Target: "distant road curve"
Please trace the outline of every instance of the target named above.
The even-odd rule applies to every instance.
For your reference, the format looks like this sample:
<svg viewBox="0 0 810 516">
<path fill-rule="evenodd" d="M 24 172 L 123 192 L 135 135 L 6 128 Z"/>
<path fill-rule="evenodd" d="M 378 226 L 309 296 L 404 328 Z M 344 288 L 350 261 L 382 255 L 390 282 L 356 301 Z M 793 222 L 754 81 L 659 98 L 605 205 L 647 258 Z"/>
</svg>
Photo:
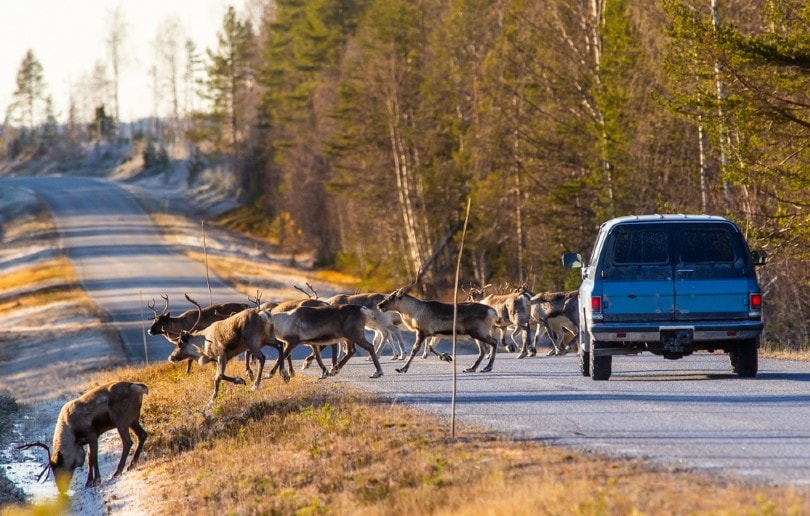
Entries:
<svg viewBox="0 0 810 516">
<path fill-rule="evenodd" d="M 148 358 L 150 362 L 166 360 L 173 346 L 164 339 L 147 336 L 145 350 L 143 328 L 152 313 L 144 304 L 154 298 L 159 308 L 163 306 L 160 294 L 168 294 L 172 313 L 178 313 L 191 308 L 184 298 L 185 292 L 205 304 L 209 300 L 204 266 L 178 252 L 161 237 L 148 214 L 128 191 L 114 182 L 92 178 L 63 176 L 57 177 L 34 177 L 0 178 L 0 184 L 26 188 L 35 192 L 47 203 L 59 232 L 59 246 L 72 263 L 81 285 L 96 305 L 106 312 L 119 330 L 127 359 L 131 363 L 143 363 Z M 211 284 L 214 302 L 241 300 L 246 298 L 212 275 Z"/>
</svg>

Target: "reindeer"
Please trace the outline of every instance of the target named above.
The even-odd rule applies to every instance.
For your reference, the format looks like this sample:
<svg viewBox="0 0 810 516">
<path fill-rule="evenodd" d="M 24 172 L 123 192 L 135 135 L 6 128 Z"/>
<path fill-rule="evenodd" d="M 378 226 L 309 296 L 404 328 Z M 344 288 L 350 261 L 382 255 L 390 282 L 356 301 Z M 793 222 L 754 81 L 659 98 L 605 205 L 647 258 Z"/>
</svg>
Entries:
<svg viewBox="0 0 810 516">
<path fill-rule="evenodd" d="M 156 311 L 154 298 L 147 306 L 155 315 L 154 320 L 148 331 L 149 336 L 162 335 L 173 344 L 183 331 L 189 331 L 197 320 L 198 314 L 196 309 L 189 310 L 173 318 L 169 311 L 169 299 L 167 295 L 160 295 L 165 301 L 165 306 L 161 314 Z M 203 309 L 200 318 L 197 328 L 201 330 L 216 321 L 225 319 L 236 313 L 248 308 L 248 304 L 240 303 L 224 303 L 220 304 L 213 304 Z M 246 372 L 252 377 L 249 365 L 248 357 L 246 357 Z M 188 359 L 187 366 L 187 375 L 190 371 L 193 361 Z M 257 300 L 261 295 L 257 294 Z"/>
<path fill-rule="evenodd" d="M 535 347 L 539 341 L 540 331 L 540 324 L 544 325 L 551 341 L 552 347 L 547 356 L 566 354 L 579 331 L 579 300 L 578 291 L 561 292 L 544 292 L 531 296 L 530 300 L 532 320 L 539 326 L 535 335 Z"/>
<path fill-rule="evenodd" d="M 387 294 L 375 293 L 361 293 L 357 294 L 340 294 L 326 300 L 329 305 L 335 306 L 349 304 L 363 306 L 376 311 L 374 323 L 380 323 L 369 327 L 375 334 L 373 342 L 375 352 L 379 355 L 386 342 L 390 343 L 393 355 L 393 360 L 404 360 L 406 355 L 404 343 L 401 336 L 399 327 L 402 323 L 401 317 L 395 312 L 382 312 L 376 306 L 385 298 Z"/>
<path fill-rule="evenodd" d="M 192 358 L 202 365 L 212 361 L 216 362 L 217 368 L 214 383 L 214 390 L 208 405 L 213 402 L 219 392 L 219 385 L 222 380 L 238 385 L 247 385 L 241 377 L 232 377 L 225 375 L 225 369 L 228 361 L 246 350 L 259 361 L 259 368 L 252 387 L 253 391 L 259 387 L 265 362 L 261 349 L 265 345 L 273 345 L 279 349 L 279 357 L 278 364 L 281 370 L 280 374 L 285 381 L 290 381 L 284 366 L 282 348 L 272 338 L 272 323 L 267 312 L 252 308 L 239 312 L 224 320 L 214 322 L 206 328 L 198 330 L 196 323 L 189 332 L 183 332 L 175 342 L 176 348 L 168 359 L 173 363 Z M 188 296 L 188 300 L 198 307 L 198 321 L 202 315 L 202 307 Z"/>
<path fill-rule="evenodd" d="M 453 304 L 420 300 L 406 293 L 411 286 L 393 291 L 378 306 L 381 311 L 398 311 L 402 316 L 404 324 L 416 333 L 416 340 L 406 363 L 396 371 L 402 373 L 407 372 L 411 362 L 421 347 L 426 338 L 436 335 L 449 335 L 453 333 L 453 319 L 454 309 Z M 457 315 L 456 332 L 487 343 L 492 349 L 488 364 L 481 372 L 491 372 L 493 365 L 498 342 L 491 336 L 491 330 L 497 315 L 493 308 L 479 303 L 460 303 L 457 307 Z M 473 366 L 464 371 L 474 373 L 484 356 L 484 349 L 478 341 L 479 355 Z"/>
<path fill-rule="evenodd" d="M 41 447 L 48 452 L 48 463 L 36 479 L 45 481 L 50 471 L 54 473 L 55 480 L 60 493 L 66 493 L 72 480 L 75 469 L 84 465 L 84 445 L 90 445 L 87 455 L 88 465 L 87 487 L 100 484 L 101 480 L 98 462 L 98 437 L 111 429 L 117 429 L 122 442 L 122 455 L 112 478 L 118 477 L 123 472 L 132 444 L 129 429 L 135 432 L 138 442 L 130 464 L 131 470 L 139 458 L 148 435 L 139 422 L 143 396 L 148 393 L 148 387 L 142 383 L 116 382 L 97 387 L 87 392 L 80 397 L 66 403 L 62 408 L 58 417 L 53 437 L 53 454 L 48 446 L 40 442 L 31 443 L 18 447 L 22 449 Z"/>
<path fill-rule="evenodd" d="M 374 322 L 375 314 L 373 310 L 357 305 L 349 305 L 310 307 L 300 307 L 288 312 L 278 312 L 271 315 L 274 338 L 284 343 L 284 354 L 285 358 L 298 344 L 307 344 L 314 347 L 326 345 L 345 340 L 347 344 L 347 353 L 334 367 L 332 374 L 336 374 L 355 353 L 355 346 L 359 346 L 368 352 L 375 366 L 375 372 L 371 378 L 382 376 L 383 372 L 373 346 L 365 338 L 365 329 L 367 325 L 380 324 Z"/>
<path fill-rule="evenodd" d="M 314 307 L 327 306 L 326 302 L 316 298 L 309 297 L 304 299 L 291 300 L 278 303 L 274 303 L 272 307 L 267 310 L 271 315 L 278 313 L 287 312 L 302 307 Z M 313 350 L 303 361 L 301 369 L 303 370 L 308 368 L 313 360 L 317 362 L 322 371 L 322 378 L 330 373 L 323 363 L 320 355 L 319 346 L 310 346 Z M 333 372 L 338 360 L 338 348 L 337 344 L 330 345 L 331 353 L 332 370 Z M 291 362 L 291 358 L 288 354 L 286 358 L 291 375 L 294 374 Z M 272 377 L 278 368 L 278 363 L 268 372 L 268 377 Z M 311 290 L 312 287 L 307 283 Z M 298 286 L 294 287 L 301 290 Z M 266 303 L 263 306 L 270 304 Z"/>
<path fill-rule="evenodd" d="M 485 294 L 484 289 L 488 287 L 484 285 L 483 289 L 471 288 L 468 298 L 469 301 L 482 303 L 495 309 L 497 317 L 493 326 L 498 329 L 500 335 L 499 342 L 508 348 L 506 349 L 512 352 L 511 345 L 507 346 L 505 340 L 505 331 L 511 325 L 517 326 L 517 331 L 523 332 L 521 351 L 516 358 L 521 359 L 530 355 L 528 348 L 531 337 L 531 317 L 529 300 L 520 292 L 513 292 L 505 294 Z"/>
</svg>

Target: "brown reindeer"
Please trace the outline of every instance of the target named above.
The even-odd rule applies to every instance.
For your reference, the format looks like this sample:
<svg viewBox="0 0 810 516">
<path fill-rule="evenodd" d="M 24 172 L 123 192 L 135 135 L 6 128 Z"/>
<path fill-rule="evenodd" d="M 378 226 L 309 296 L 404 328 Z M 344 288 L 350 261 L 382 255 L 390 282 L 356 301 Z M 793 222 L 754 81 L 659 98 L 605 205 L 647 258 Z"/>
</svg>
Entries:
<svg viewBox="0 0 810 516">
<path fill-rule="evenodd" d="M 168 359 L 174 363 L 191 358 L 202 365 L 209 362 L 216 362 L 217 369 L 215 374 L 214 389 L 209 404 L 216 398 L 221 380 L 240 385 L 247 384 L 241 377 L 232 377 L 225 375 L 225 369 L 228 361 L 243 352 L 248 352 L 253 357 L 259 360 L 259 368 L 252 387 L 255 391 L 259 387 L 265 362 L 261 349 L 265 345 L 276 345 L 272 338 L 272 324 L 268 313 L 254 308 L 250 308 L 237 313 L 224 320 L 214 322 L 206 328 L 199 330 L 194 326 L 190 332 L 183 332 L 175 342 L 176 348 Z M 279 350 L 279 363 L 282 378 L 287 382 L 289 378 L 284 366 L 281 347 L 277 346 Z M 187 298 L 196 306 L 201 318 L 202 307 L 193 299 Z"/>
<path fill-rule="evenodd" d="M 452 304 L 435 301 L 422 301 L 406 293 L 407 288 L 394 291 L 377 305 L 381 311 L 396 311 L 401 314 L 404 324 L 416 333 L 416 340 L 406 363 L 396 371 L 402 373 L 407 372 L 411 362 L 427 338 L 436 335 L 451 335 L 453 331 L 454 308 Z M 492 349 L 488 364 L 481 372 L 491 372 L 493 365 L 498 342 L 491 336 L 491 330 L 497 315 L 493 308 L 479 303 L 458 303 L 456 332 L 487 343 Z M 463 371 L 474 372 L 484 357 L 484 349 L 478 341 L 479 347 L 479 356 L 473 365 Z"/>
<path fill-rule="evenodd" d="M 113 478 L 122 473 L 132 445 L 130 430 L 135 432 L 138 442 L 130 464 L 130 470 L 140 457 L 147 434 L 139 422 L 143 396 L 149 392 L 147 386 L 141 383 L 115 382 L 92 389 L 78 398 L 68 402 L 61 409 L 54 432 L 52 450 L 40 442 L 23 445 L 20 449 L 27 449 L 36 446 L 44 448 L 48 453 L 48 463 L 40 474 L 38 480 L 52 470 L 59 492 L 63 494 L 68 491 L 75 469 L 84 465 L 84 446 L 88 445 L 88 473 L 86 486 L 99 485 L 101 480 L 98 462 L 98 437 L 111 429 L 117 429 L 122 442 L 122 454 Z"/>
<path fill-rule="evenodd" d="M 279 312 L 271 315 L 274 338 L 284 343 L 284 353 L 286 357 L 298 344 L 307 344 L 314 348 L 345 340 L 347 344 L 347 353 L 337 364 L 331 374 L 336 374 L 355 353 L 355 346 L 359 346 L 368 352 L 375 366 L 375 372 L 371 378 L 382 376 L 383 372 L 373 346 L 365 337 L 365 326 L 379 324 L 374 322 L 375 311 L 361 306 L 349 305 L 310 307 L 301 307 L 288 312 Z"/>
<path fill-rule="evenodd" d="M 156 311 L 154 298 L 147 306 L 153 311 L 155 316 L 152 324 L 148 330 L 149 336 L 161 335 L 174 344 L 182 332 L 188 332 L 196 323 L 198 329 L 206 328 L 213 322 L 226 319 L 232 315 L 249 307 L 249 305 L 242 303 L 229 303 L 213 304 L 202 309 L 201 316 L 196 309 L 188 310 L 173 318 L 169 311 L 169 299 L 167 295 L 161 295 L 165 302 L 165 306 L 161 314 Z M 192 360 L 187 361 L 187 373 L 191 371 Z M 249 362 L 246 361 L 246 370 L 252 378 L 252 372 L 249 368 Z M 199 322 L 196 321 L 200 315 Z"/>
</svg>

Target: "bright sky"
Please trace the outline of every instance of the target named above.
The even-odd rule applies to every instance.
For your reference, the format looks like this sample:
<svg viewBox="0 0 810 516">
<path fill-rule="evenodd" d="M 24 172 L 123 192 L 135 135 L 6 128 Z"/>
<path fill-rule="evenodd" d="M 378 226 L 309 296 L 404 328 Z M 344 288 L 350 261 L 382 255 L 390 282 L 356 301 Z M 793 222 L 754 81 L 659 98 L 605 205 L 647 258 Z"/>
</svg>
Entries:
<svg viewBox="0 0 810 516">
<path fill-rule="evenodd" d="M 174 16 L 179 20 L 185 32 L 185 37 L 193 40 L 200 53 L 216 46 L 216 35 L 220 28 L 228 5 L 232 3 L 240 13 L 244 0 L 118 0 L 0 0 L 0 124 L 16 88 L 16 76 L 26 52 L 30 48 L 43 67 L 47 93 L 53 96 L 58 122 L 65 122 L 67 115 L 70 83 L 76 83 L 83 74 L 90 75 L 97 61 L 107 62 L 108 76 L 112 75 L 107 44 L 108 34 L 107 24 L 116 6 L 121 5 L 127 29 L 123 50 L 126 61 L 120 72 L 120 112 L 123 122 L 151 115 L 153 110 L 152 80 L 148 72 L 154 61 L 154 43 L 159 24 Z M 107 112 L 112 115 L 113 108 L 109 106 Z"/>
</svg>

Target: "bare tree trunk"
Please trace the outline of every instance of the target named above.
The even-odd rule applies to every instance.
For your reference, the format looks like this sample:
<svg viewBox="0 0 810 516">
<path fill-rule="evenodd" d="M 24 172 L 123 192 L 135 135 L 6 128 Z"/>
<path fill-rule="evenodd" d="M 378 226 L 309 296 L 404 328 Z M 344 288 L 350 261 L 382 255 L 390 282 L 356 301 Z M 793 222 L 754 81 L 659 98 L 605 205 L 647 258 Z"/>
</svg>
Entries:
<svg viewBox="0 0 810 516">
<path fill-rule="evenodd" d="M 118 135 L 118 125 L 120 122 L 120 105 L 119 101 L 120 79 L 120 71 L 124 60 L 123 47 L 126 36 L 127 25 L 125 20 L 122 6 L 119 3 L 109 15 L 109 34 L 107 39 L 107 43 L 110 53 L 113 77 L 113 95 L 115 126 L 115 134 Z"/>
<path fill-rule="evenodd" d="M 513 165 L 514 194 L 515 232 L 518 274 L 516 275 L 521 283 L 524 279 L 524 262 L 525 240 L 523 232 L 522 209 L 523 194 L 522 193 L 521 176 L 522 162 L 520 150 L 520 140 L 517 125 L 513 133 Z M 513 105 L 515 109 L 515 121 L 521 120 L 521 112 L 519 100 L 517 96 L 513 96 Z"/>
<path fill-rule="evenodd" d="M 417 231 L 411 181 L 407 156 L 400 132 L 399 123 L 400 117 L 398 101 L 396 91 L 392 91 L 388 102 L 389 120 L 389 133 L 397 185 L 397 191 L 400 210 L 403 220 L 409 257 L 410 275 L 415 276 L 420 268 L 422 255 Z"/>
<path fill-rule="evenodd" d="M 722 75 L 723 71 L 719 61 L 715 61 L 714 69 L 717 94 L 719 126 L 720 149 L 721 155 L 721 177 L 727 169 L 729 159 L 728 154 L 730 147 L 730 139 L 728 129 L 725 122 L 725 116 L 723 108 L 723 102 L 725 98 L 725 94 L 722 79 Z M 711 0 L 712 22 L 713 29 L 716 33 L 719 23 L 718 0 Z M 730 194 L 730 185 L 724 178 L 723 185 L 724 199 L 728 205 L 731 201 Z"/>
<path fill-rule="evenodd" d="M 597 90 L 601 90 L 604 86 L 602 79 L 601 61 L 602 53 L 602 36 L 601 29 L 604 25 L 604 11 L 606 0 L 591 0 L 591 43 L 594 59 L 594 74 Z M 609 142 L 604 114 L 597 104 L 595 106 L 598 124 L 601 132 L 600 137 L 602 142 L 601 149 L 601 162 L 610 203 L 610 209 L 612 215 L 615 196 L 615 188 L 612 167 L 608 154 Z"/>
</svg>

